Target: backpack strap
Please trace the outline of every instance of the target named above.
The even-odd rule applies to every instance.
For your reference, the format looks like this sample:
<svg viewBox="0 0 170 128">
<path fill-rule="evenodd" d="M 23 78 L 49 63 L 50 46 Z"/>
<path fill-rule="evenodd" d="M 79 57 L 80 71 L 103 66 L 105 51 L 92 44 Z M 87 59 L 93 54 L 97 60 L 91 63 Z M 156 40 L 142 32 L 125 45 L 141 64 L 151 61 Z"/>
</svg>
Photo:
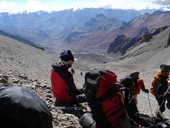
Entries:
<svg viewBox="0 0 170 128">
<path fill-rule="evenodd" d="M 120 92 L 118 92 L 118 94 L 122 104 L 123 111 L 125 115 L 126 116 L 121 117 L 119 123 L 121 128 L 128 128 L 126 127 L 131 128 L 131 124 L 130 120 L 129 115 L 125 107 L 124 98 L 123 94 Z"/>
<path fill-rule="evenodd" d="M 129 116 L 127 111 L 125 107 L 124 98 L 123 94 L 120 92 L 118 92 L 118 94 L 121 100 L 122 105 L 124 112 L 128 119 L 129 119 Z"/>
<path fill-rule="evenodd" d="M 119 88 L 115 85 L 116 86 L 113 86 L 100 97 L 96 99 L 100 101 L 107 99 L 108 98 L 113 98 L 114 95 L 112 94 L 116 94 L 114 93 L 118 92 Z"/>
<path fill-rule="evenodd" d="M 108 98 L 113 98 L 114 94 L 117 93 L 118 94 L 122 104 L 123 110 L 128 119 L 129 119 L 129 116 L 127 110 L 126 111 L 124 100 L 125 100 L 123 95 L 119 90 L 119 89 L 116 85 L 114 86 L 110 89 L 103 95 L 97 99 L 97 100 L 101 102 L 103 100 L 104 100 Z"/>
<path fill-rule="evenodd" d="M 113 99 L 115 94 L 118 94 L 118 96 L 121 102 L 121 108 L 123 109 L 124 117 L 123 115 L 120 119 L 119 125 L 120 123 L 121 128 L 128 128 L 126 127 L 131 126 L 130 121 L 129 115 L 125 107 L 125 105 L 124 100 L 125 100 L 123 95 L 120 91 L 118 87 L 116 85 L 114 86 L 110 89 L 103 95 L 99 98 L 97 99 L 98 103 L 100 103 L 104 100 L 108 98 L 109 98 Z"/>
</svg>

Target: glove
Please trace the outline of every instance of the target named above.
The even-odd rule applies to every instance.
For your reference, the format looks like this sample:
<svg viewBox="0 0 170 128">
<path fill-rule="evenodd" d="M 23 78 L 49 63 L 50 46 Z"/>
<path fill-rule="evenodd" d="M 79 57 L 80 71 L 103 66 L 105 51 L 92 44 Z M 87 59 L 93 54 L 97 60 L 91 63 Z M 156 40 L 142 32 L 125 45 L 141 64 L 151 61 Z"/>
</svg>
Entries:
<svg viewBox="0 0 170 128">
<path fill-rule="evenodd" d="M 145 93 L 149 93 L 149 90 L 147 89 L 144 90 Z"/>
<path fill-rule="evenodd" d="M 76 98 L 76 102 L 78 103 L 82 103 L 87 101 L 87 97 L 83 94 L 79 95 L 78 95 L 74 98 Z"/>
<path fill-rule="evenodd" d="M 74 74 L 75 74 L 75 71 L 72 67 L 71 69 L 71 73 Z"/>
</svg>

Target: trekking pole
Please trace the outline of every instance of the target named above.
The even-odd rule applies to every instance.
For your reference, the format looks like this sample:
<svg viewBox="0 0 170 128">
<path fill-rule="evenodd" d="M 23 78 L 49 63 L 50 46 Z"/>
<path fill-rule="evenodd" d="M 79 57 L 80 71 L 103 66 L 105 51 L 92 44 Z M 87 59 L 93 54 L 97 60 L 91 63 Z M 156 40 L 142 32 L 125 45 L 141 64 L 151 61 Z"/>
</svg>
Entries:
<svg viewBox="0 0 170 128">
<path fill-rule="evenodd" d="M 151 112 L 152 117 L 153 116 L 151 104 L 148 92 L 147 94 L 149 105 L 150 110 Z"/>
<path fill-rule="evenodd" d="M 163 99 L 163 100 L 160 105 L 158 104 L 157 112 L 158 112 L 160 117 L 163 118 L 163 114 L 162 113 L 160 110 L 160 109 L 162 106 L 162 104 L 163 106 L 166 99 Z"/>
</svg>

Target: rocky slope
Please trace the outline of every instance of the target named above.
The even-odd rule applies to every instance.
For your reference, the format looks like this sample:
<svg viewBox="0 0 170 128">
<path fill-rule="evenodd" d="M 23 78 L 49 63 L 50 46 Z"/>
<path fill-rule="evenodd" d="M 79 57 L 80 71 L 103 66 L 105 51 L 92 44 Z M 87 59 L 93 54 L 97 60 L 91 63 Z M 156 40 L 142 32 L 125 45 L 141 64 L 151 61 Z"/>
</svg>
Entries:
<svg viewBox="0 0 170 128">
<path fill-rule="evenodd" d="M 10 38 L 8 38 L 2 35 L 0 35 L 0 55 L 1 71 L 10 72 L 14 73 L 15 74 L 19 74 L 24 72 L 26 75 L 32 79 L 37 79 L 41 81 L 50 81 L 46 78 L 49 78 L 50 64 L 55 62 L 58 61 L 57 58 L 57 56 L 47 53 L 44 51 L 40 49 L 38 49 L 22 43 Z"/>
<path fill-rule="evenodd" d="M 44 100 L 47 104 L 52 114 L 53 118 L 53 128 L 66 128 L 70 127 L 72 128 L 76 128 L 80 127 L 78 120 L 76 117 L 70 114 L 62 114 L 64 113 L 53 105 L 54 103 L 54 98 L 53 98 L 50 85 L 47 83 L 42 83 L 37 80 L 28 79 L 28 77 L 27 76 L 23 74 L 18 75 L 12 75 L 12 73 L 6 73 L 0 72 L 0 86 L 22 86 L 23 88 L 27 88 L 34 92 Z"/>
<path fill-rule="evenodd" d="M 63 114 L 63 112 L 55 107 L 54 106 L 54 98 L 51 91 L 50 76 L 51 64 L 56 62 L 58 61 L 58 57 L 54 54 L 50 54 L 44 51 L 28 45 L 22 43 L 10 38 L 0 35 L 0 65 L 1 63 L 0 70 L 0 86 L 11 86 L 15 85 L 20 86 L 31 89 L 31 90 L 35 92 L 46 102 L 50 109 L 53 116 L 53 124 L 54 128 L 64 128 L 68 127 L 72 128 L 76 128 L 80 127 L 78 120 L 75 116 L 68 114 Z M 80 75 L 80 71 L 78 70 L 77 69 L 76 76 Z M 78 83 L 77 79 L 75 83 Z M 80 84 L 78 85 L 82 85 L 82 83 Z"/>
<path fill-rule="evenodd" d="M 169 43 L 170 37 L 169 39 L 170 33 L 170 26 L 163 31 L 156 35 L 152 34 L 150 34 L 150 38 L 151 37 L 149 40 L 145 38 L 142 38 L 141 41 L 137 42 L 140 43 L 136 46 L 132 48 L 122 57 L 122 61 L 133 64 L 133 63 L 137 64 L 148 65 L 152 63 L 153 66 L 157 66 L 161 64 L 162 63 L 170 63 L 170 54 L 169 49 L 170 51 Z M 130 60 L 128 61 L 126 60 Z"/>
<path fill-rule="evenodd" d="M 137 36 L 129 38 L 125 35 L 124 34 L 122 35 L 117 36 L 115 39 L 110 45 L 107 51 L 108 54 L 113 54 L 111 55 L 116 56 L 120 55 L 119 57 L 123 58 L 122 57 L 125 53 L 129 54 L 127 52 L 134 47 L 139 45 L 145 42 L 145 43 L 149 43 L 147 44 L 151 45 L 149 42 L 155 37 L 159 34 L 164 32 L 169 26 L 169 25 L 155 29 L 151 31 L 148 29 L 147 28 L 141 32 L 141 34 Z M 168 43 L 168 38 L 167 41 L 167 46 L 169 46 Z M 160 36 L 159 38 L 161 38 Z"/>
<path fill-rule="evenodd" d="M 0 61 L 1 65 L 0 70 L 0 85 L 4 85 L 8 86 L 15 85 L 22 86 L 30 89 L 34 91 L 41 97 L 45 100 L 49 107 L 53 115 L 53 124 L 54 128 L 76 128 L 80 127 L 78 120 L 75 116 L 66 114 L 64 114 L 59 110 L 53 106 L 54 102 L 54 98 L 52 95 L 50 81 L 50 76 L 51 64 L 58 61 L 58 55 L 48 53 L 44 51 L 28 45 L 22 43 L 10 38 L 0 35 Z M 75 75 L 74 73 L 75 82 L 78 86 L 76 87 L 81 87 L 84 82 L 84 75 L 87 70 L 95 68 L 105 69 L 109 69 L 113 71 L 118 75 L 118 80 L 133 71 L 136 70 L 141 72 L 141 77 L 144 78 L 147 89 L 153 76 L 156 71 L 161 63 L 165 63 L 170 64 L 170 54 L 168 45 L 169 35 L 169 27 L 166 30 L 153 37 L 149 43 L 143 42 L 139 45 L 130 50 L 124 57 L 121 61 L 113 61 L 108 57 L 103 56 L 105 55 L 86 54 L 80 55 L 82 54 L 76 55 L 79 61 L 76 61 L 73 68 L 77 69 Z M 138 107 L 141 112 L 150 114 L 149 105 L 148 107 L 147 96 L 142 93 L 139 97 L 139 103 Z M 152 100 L 153 113 L 155 110 L 157 105 L 155 100 Z M 154 99 L 152 95 L 149 96 Z"/>
</svg>

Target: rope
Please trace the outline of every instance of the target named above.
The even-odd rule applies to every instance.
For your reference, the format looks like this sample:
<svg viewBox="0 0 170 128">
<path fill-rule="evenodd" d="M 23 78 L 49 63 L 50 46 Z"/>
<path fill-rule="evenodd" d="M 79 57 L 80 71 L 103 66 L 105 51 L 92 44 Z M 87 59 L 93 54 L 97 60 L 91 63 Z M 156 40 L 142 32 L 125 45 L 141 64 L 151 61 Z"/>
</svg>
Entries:
<svg viewBox="0 0 170 128">
<path fill-rule="evenodd" d="M 152 112 L 151 102 L 150 101 L 149 94 L 147 93 L 148 100 L 149 104 L 150 111 L 152 116 L 154 116 Z"/>
</svg>

